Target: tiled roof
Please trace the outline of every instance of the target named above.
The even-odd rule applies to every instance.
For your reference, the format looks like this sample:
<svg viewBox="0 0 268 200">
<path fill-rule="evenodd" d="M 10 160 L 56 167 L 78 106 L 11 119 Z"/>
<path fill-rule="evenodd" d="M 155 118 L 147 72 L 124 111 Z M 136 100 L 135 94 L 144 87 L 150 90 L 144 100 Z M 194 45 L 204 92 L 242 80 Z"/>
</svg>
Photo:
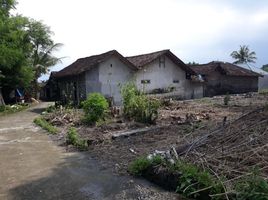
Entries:
<svg viewBox="0 0 268 200">
<path fill-rule="evenodd" d="M 112 56 L 116 56 L 124 63 L 132 68 L 136 69 L 136 67 L 131 63 L 115 50 L 112 50 L 105 53 L 97 55 L 94 55 L 89 57 L 81 58 L 77 60 L 73 63 L 65 68 L 61 70 L 55 75 L 57 78 L 61 78 L 63 77 L 76 75 L 80 74 L 85 71 L 89 70 L 94 67 L 110 58 Z"/>
<path fill-rule="evenodd" d="M 195 71 L 194 71 L 189 67 L 175 55 L 169 50 L 164 50 L 160 51 L 154 52 L 151 53 L 134 56 L 128 57 L 126 57 L 130 62 L 138 68 L 140 69 L 147 65 L 151 63 L 160 57 L 164 55 L 168 57 L 176 64 L 182 68 L 182 69 L 191 74 L 195 74 Z"/>
<path fill-rule="evenodd" d="M 222 74 L 229 76 L 261 76 L 261 75 L 255 72 L 238 66 L 227 62 L 213 61 L 211 62 L 206 64 L 198 65 L 191 65 L 190 67 L 197 73 L 203 75 L 208 75 L 215 71 L 219 71 Z"/>
</svg>

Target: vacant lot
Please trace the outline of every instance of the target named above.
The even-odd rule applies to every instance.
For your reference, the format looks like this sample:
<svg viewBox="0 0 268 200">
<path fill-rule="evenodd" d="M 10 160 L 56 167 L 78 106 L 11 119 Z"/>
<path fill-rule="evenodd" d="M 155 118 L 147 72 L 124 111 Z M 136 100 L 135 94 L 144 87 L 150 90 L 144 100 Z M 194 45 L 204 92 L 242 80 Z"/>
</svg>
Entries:
<svg viewBox="0 0 268 200">
<path fill-rule="evenodd" d="M 103 164 L 119 173 L 125 173 L 129 162 L 142 155 L 146 155 L 157 150 L 165 150 L 185 144 L 190 143 L 197 138 L 212 131 L 218 127 L 229 123 L 242 116 L 267 104 L 268 100 L 268 96 L 255 93 L 254 94 L 232 95 L 227 105 L 224 105 L 224 96 L 219 96 L 211 98 L 205 98 L 193 100 L 180 101 L 172 100 L 165 100 L 164 104 L 161 108 L 156 125 L 151 125 L 148 127 L 150 130 L 127 137 L 120 137 L 112 140 L 113 134 L 130 130 L 137 130 L 146 127 L 146 125 L 138 123 L 127 121 L 119 117 L 111 119 L 97 126 L 86 126 L 81 124 L 79 120 L 81 113 L 78 111 L 70 111 L 61 113 L 51 114 L 47 118 L 61 129 L 61 133 L 54 137 L 60 143 L 64 143 L 66 134 L 68 127 L 72 126 L 76 127 L 80 136 L 88 142 L 91 154 L 100 159 Z M 74 148 L 68 144 L 67 149 L 72 151 Z"/>
</svg>

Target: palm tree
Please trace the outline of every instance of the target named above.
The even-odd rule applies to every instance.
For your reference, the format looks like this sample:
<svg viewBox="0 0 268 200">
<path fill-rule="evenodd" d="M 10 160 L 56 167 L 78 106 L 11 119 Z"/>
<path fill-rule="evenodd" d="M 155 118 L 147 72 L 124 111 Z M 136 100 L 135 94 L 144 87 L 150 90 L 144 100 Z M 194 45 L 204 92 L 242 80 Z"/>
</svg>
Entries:
<svg viewBox="0 0 268 200">
<path fill-rule="evenodd" d="M 58 58 L 52 55 L 54 51 L 58 50 L 63 44 L 59 43 L 55 43 L 57 44 L 53 44 L 44 49 L 40 50 L 36 50 L 33 55 L 33 65 L 35 73 L 34 82 L 34 94 L 37 99 L 38 87 L 38 78 L 43 74 L 45 74 L 49 72 L 49 68 L 57 64 L 58 63 L 60 63 L 63 58 L 64 57 Z"/>
<path fill-rule="evenodd" d="M 230 55 L 231 57 L 235 59 L 234 64 L 242 64 L 255 63 L 256 58 L 257 60 L 256 53 L 254 51 L 250 52 L 249 47 L 247 45 L 243 45 L 241 46 L 240 44 L 240 47 L 239 51 L 233 51 Z"/>
</svg>

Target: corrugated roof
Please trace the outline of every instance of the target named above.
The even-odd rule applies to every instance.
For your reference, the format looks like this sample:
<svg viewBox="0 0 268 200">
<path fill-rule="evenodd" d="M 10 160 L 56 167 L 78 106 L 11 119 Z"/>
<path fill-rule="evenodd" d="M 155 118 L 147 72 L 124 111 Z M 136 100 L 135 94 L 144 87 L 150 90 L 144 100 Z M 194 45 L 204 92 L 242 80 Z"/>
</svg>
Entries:
<svg viewBox="0 0 268 200">
<path fill-rule="evenodd" d="M 64 77 L 69 76 L 77 75 L 82 73 L 85 71 L 89 70 L 94 67 L 110 58 L 112 56 L 116 56 L 123 62 L 127 65 L 134 69 L 137 69 L 133 64 L 126 59 L 119 53 L 115 50 L 112 50 L 105 53 L 97 55 L 94 55 L 89 57 L 81 58 L 75 61 L 75 62 L 61 70 L 55 74 L 55 77 L 60 78 Z"/>
<path fill-rule="evenodd" d="M 196 73 L 175 55 L 169 50 L 167 49 L 168 50 L 163 50 L 146 54 L 138 55 L 134 56 L 126 57 L 130 62 L 138 68 L 140 69 L 147 65 L 151 63 L 160 57 L 164 55 L 168 57 L 177 65 L 187 72 L 191 74 L 196 74 Z"/>
<path fill-rule="evenodd" d="M 229 76 L 261 76 L 261 75 L 255 72 L 238 66 L 231 63 L 218 61 L 213 61 L 211 62 L 206 64 L 198 65 L 190 65 L 191 69 L 193 69 L 196 73 L 204 75 L 208 75 L 215 71 L 219 71 L 222 74 Z"/>
</svg>

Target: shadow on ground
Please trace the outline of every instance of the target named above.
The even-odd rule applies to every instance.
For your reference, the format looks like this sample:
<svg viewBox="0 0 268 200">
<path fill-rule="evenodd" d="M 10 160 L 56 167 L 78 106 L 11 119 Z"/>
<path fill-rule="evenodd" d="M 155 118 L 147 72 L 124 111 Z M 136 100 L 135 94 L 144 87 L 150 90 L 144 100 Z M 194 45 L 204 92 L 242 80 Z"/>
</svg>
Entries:
<svg viewBox="0 0 268 200">
<path fill-rule="evenodd" d="M 46 108 L 34 108 L 30 110 L 32 112 L 37 114 L 41 114 L 44 110 L 45 111 Z"/>
<path fill-rule="evenodd" d="M 95 200 L 105 199 L 121 199 L 122 196 L 120 192 L 124 193 L 124 199 L 136 199 L 138 195 L 133 186 L 133 182 L 130 181 L 130 177 L 114 175 L 112 172 L 106 169 L 102 169 L 99 165 L 97 161 L 91 158 L 85 153 L 77 153 L 65 159 L 49 176 L 27 183 L 11 190 L 10 193 L 11 199 L 18 200 L 44 200 L 56 199 L 73 200 L 79 200 L 90 199 Z M 146 182 L 145 184 L 150 184 Z M 116 197 L 121 196 L 120 198 Z"/>
</svg>

